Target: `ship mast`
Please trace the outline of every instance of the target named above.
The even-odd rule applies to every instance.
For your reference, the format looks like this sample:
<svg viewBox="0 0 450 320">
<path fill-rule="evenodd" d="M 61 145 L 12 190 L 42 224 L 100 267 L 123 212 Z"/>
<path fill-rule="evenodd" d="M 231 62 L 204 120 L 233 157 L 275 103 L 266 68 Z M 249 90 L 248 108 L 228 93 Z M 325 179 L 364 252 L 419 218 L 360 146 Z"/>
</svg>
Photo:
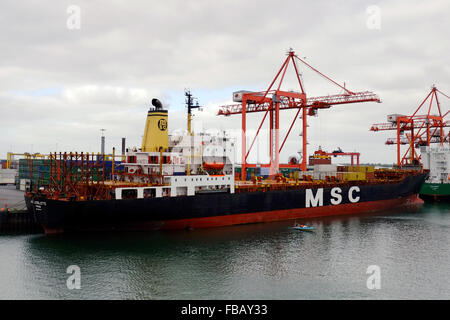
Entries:
<svg viewBox="0 0 450 320">
<path fill-rule="evenodd" d="M 190 155 L 189 160 L 187 164 L 187 175 L 190 175 L 190 163 L 193 163 L 193 144 L 194 146 L 193 139 L 193 133 L 191 128 L 192 116 L 192 109 L 198 108 L 202 107 L 198 105 L 198 100 L 194 106 L 194 98 L 189 90 L 185 90 L 185 92 L 186 100 L 185 100 L 187 108 L 188 113 L 187 116 L 187 128 L 188 134 L 190 138 Z"/>
<path fill-rule="evenodd" d="M 196 108 L 200 108 L 201 106 L 200 107 L 197 100 L 195 106 L 194 103 L 194 98 L 190 92 L 189 90 L 185 90 L 186 102 L 186 104 L 188 112 L 187 125 L 188 133 L 189 135 L 193 135 L 192 131 L 191 130 L 192 110 L 192 109 Z"/>
</svg>

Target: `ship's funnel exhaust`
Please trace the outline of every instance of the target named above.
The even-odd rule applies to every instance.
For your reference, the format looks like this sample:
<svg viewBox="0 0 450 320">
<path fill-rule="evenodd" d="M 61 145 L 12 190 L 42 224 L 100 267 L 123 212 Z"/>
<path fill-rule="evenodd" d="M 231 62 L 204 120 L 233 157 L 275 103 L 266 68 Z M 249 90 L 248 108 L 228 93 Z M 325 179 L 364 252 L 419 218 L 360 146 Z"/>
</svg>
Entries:
<svg viewBox="0 0 450 320">
<path fill-rule="evenodd" d="M 163 109 L 163 106 L 159 99 L 154 98 L 151 102 L 154 107 L 148 111 L 146 123 L 144 133 L 141 150 L 145 152 L 156 152 L 165 151 L 168 147 L 168 111 Z"/>
<path fill-rule="evenodd" d="M 154 98 L 153 100 L 152 98 L 152 104 L 155 108 L 157 110 L 162 110 L 163 108 L 162 104 L 159 99 Z"/>
</svg>

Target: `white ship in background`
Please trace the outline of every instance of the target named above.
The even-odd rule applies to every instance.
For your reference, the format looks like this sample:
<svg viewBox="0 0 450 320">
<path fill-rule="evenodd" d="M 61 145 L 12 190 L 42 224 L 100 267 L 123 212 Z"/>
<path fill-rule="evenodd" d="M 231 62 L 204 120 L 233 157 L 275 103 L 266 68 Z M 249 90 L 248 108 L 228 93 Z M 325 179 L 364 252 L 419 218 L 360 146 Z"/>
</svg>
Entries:
<svg viewBox="0 0 450 320">
<path fill-rule="evenodd" d="M 423 146 L 421 149 L 422 160 L 424 169 L 429 170 L 429 176 L 421 188 L 419 196 L 424 200 L 429 201 L 446 201 L 450 200 L 450 147 L 446 147 L 442 146 L 436 147 Z"/>
</svg>

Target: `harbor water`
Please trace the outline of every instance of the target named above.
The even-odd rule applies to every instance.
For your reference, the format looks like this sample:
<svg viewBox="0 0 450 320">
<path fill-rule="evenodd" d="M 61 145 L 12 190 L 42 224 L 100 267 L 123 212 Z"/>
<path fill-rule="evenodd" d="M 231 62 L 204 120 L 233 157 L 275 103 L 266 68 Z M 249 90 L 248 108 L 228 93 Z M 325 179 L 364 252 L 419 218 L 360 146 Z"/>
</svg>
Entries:
<svg viewBox="0 0 450 320">
<path fill-rule="evenodd" d="M 300 222 L 316 227 L 315 232 L 304 232 L 293 229 L 293 221 L 245 225 L 199 230 L 166 232 L 110 233 L 45 236 L 41 234 L 25 235 L 0 235 L 0 299 L 450 299 L 450 204 L 423 204 L 413 207 L 361 215 L 305 220 Z M 79 289 L 71 287 L 69 278 L 77 274 Z"/>
</svg>

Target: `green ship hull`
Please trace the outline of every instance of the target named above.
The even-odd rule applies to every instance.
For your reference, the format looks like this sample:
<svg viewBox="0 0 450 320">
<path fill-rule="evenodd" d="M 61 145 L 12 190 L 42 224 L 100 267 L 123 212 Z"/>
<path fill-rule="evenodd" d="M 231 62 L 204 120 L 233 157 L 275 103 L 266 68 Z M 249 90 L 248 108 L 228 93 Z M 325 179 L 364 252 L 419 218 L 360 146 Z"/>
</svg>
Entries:
<svg viewBox="0 0 450 320">
<path fill-rule="evenodd" d="M 424 183 L 421 188 L 419 195 L 419 197 L 425 201 L 446 201 L 450 202 L 450 183 Z"/>
</svg>

